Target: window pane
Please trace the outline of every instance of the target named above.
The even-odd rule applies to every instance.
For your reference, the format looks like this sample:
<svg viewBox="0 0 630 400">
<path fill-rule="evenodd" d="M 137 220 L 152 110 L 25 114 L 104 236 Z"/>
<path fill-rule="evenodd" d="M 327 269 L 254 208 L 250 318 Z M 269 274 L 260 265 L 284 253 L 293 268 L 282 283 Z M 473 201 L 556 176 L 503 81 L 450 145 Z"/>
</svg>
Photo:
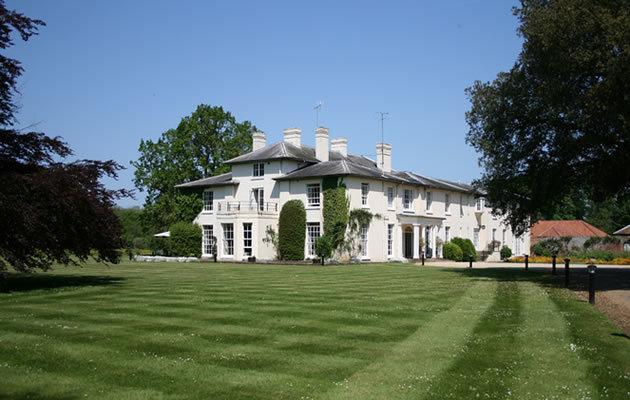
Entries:
<svg viewBox="0 0 630 400">
<path fill-rule="evenodd" d="M 243 243 L 244 255 L 247 256 L 251 256 L 252 254 L 252 223 L 243 223 Z"/>
<path fill-rule="evenodd" d="M 315 249 L 315 245 L 316 239 L 320 237 L 320 223 L 307 223 L 307 256 L 312 257 L 316 255 Z"/>
<path fill-rule="evenodd" d="M 211 225 L 204 225 L 203 228 L 203 254 L 208 255 L 214 254 L 214 243 L 213 226 Z"/>
</svg>

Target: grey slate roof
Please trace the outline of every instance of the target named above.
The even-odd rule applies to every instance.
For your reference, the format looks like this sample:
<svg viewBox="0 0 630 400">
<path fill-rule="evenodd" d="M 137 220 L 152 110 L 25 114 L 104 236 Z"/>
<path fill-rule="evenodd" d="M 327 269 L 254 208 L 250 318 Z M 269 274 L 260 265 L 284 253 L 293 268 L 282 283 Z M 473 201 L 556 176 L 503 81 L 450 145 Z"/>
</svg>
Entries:
<svg viewBox="0 0 630 400">
<path fill-rule="evenodd" d="M 198 180 L 180 184 L 175 186 L 177 188 L 185 188 L 206 187 L 217 186 L 236 185 L 239 183 L 233 180 L 231 172 L 219 175 L 201 179 Z"/>
<path fill-rule="evenodd" d="M 302 179 L 315 177 L 332 176 L 354 176 L 370 178 L 374 179 L 394 181 L 400 183 L 405 181 L 391 174 L 384 173 L 374 165 L 370 167 L 366 163 L 360 164 L 354 161 L 350 158 L 344 158 L 339 155 L 341 159 L 317 163 L 298 169 L 283 176 L 274 179 L 280 181 L 285 180 Z"/>
<path fill-rule="evenodd" d="M 232 164 L 245 163 L 257 161 L 265 161 L 272 160 L 289 159 L 304 162 L 318 162 L 314 149 L 304 146 L 296 146 L 292 144 L 283 141 L 270 145 L 269 145 L 257 150 L 231 159 L 226 161 L 227 164 Z"/>
<path fill-rule="evenodd" d="M 336 151 L 329 151 L 329 161 L 321 162 L 315 157 L 315 150 L 307 146 L 296 146 L 286 142 L 282 141 L 226 161 L 227 164 L 233 164 L 286 159 L 298 161 L 307 164 L 274 180 L 279 181 L 297 179 L 302 179 L 329 176 L 353 176 L 422 186 L 447 190 L 461 191 L 469 193 L 475 191 L 471 185 L 453 182 L 441 179 L 431 178 L 405 171 L 394 171 L 387 173 L 381 171 L 373 160 L 363 156 L 351 155 L 344 156 Z M 234 185 L 239 183 L 233 180 L 231 173 L 220 175 L 178 185 L 175 187 L 182 188 L 205 187 L 213 186 Z"/>
</svg>

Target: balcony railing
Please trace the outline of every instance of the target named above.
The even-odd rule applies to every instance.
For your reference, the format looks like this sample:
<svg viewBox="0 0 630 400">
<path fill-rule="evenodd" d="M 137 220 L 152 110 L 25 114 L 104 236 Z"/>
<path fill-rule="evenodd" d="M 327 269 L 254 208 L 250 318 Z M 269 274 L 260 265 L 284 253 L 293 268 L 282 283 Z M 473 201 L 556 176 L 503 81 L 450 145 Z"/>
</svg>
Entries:
<svg viewBox="0 0 630 400">
<path fill-rule="evenodd" d="M 222 214 L 254 213 L 265 214 L 273 214 L 278 212 L 278 202 L 267 202 L 259 203 L 252 201 L 222 201 L 217 203 L 217 213 Z"/>
</svg>

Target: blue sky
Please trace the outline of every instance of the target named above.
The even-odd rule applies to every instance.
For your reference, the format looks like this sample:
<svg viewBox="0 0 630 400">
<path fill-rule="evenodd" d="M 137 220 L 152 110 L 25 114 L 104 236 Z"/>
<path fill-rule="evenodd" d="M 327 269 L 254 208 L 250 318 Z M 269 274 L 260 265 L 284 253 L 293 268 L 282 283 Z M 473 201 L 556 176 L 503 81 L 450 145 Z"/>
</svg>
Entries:
<svg viewBox="0 0 630 400">
<path fill-rule="evenodd" d="M 110 1 L 106 2 L 7 0 L 7 6 L 47 22 L 39 35 L 26 43 L 19 41 L 6 53 L 21 60 L 26 71 L 20 83 L 20 126 L 36 125 L 36 130 L 63 137 L 75 151 L 76 158 L 113 159 L 128 167 L 117 181 L 107 181 L 108 186 L 132 188 L 133 169 L 128 162 L 137 158 L 140 139 L 154 139 L 192 112 L 199 103 L 223 106 L 241 120 L 250 120 L 266 133 L 269 143 L 281 140 L 283 128 L 298 126 L 303 129 L 303 142 L 313 145 L 315 122 L 313 107 L 320 99 L 324 103 L 319 123 L 330 128 L 331 137 L 347 136 L 351 153 L 373 156 L 381 134 L 377 111 L 390 112 L 385 125 L 385 141 L 393 145 L 393 167 L 451 180 L 470 181 L 480 175 L 476 154 L 464 141 L 467 130 L 464 113 L 470 107 L 463 90 L 477 80 L 490 80 L 513 64 L 521 45 L 511 1 L 266 1 Z M 120 205 L 142 204 L 144 196 L 139 192 L 134 200 L 123 200 Z"/>
</svg>

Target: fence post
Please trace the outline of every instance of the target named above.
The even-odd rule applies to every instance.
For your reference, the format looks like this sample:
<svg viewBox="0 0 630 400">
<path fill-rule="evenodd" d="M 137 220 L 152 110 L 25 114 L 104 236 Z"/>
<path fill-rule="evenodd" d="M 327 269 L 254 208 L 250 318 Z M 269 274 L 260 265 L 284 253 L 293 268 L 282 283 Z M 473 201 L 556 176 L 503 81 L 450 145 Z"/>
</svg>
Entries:
<svg viewBox="0 0 630 400">
<path fill-rule="evenodd" d="M 557 256 L 558 255 L 554 254 L 552 256 L 552 274 L 555 275 L 556 275 L 556 264 Z"/>
<path fill-rule="evenodd" d="M 569 258 L 565 258 L 564 260 L 565 266 L 565 288 L 568 288 L 569 284 L 569 266 L 570 260 Z"/>
<path fill-rule="evenodd" d="M 525 254 L 525 270 L 528 270 L 529 264 L 529 255 Z"/>
<path fill-rule="evenodd" d="M 423 250 L 421 253 L 421 265 L 424 266 L 425 264 L 425 255 Z"/>
<path fill-rule="evenodd" d="M 589 303 L 593 305 L 595 304 L 595 273 L 597 269 L 598 268 L 594 265 L 588 265 L 587 270 L 589 278 L 588 291 L 589 289 Z"/>
<path fill-rule="evenodd" d="M 473 268 L 473 256 L 471 253 L 469 256 L 469 268 Z"/>
</svg>

